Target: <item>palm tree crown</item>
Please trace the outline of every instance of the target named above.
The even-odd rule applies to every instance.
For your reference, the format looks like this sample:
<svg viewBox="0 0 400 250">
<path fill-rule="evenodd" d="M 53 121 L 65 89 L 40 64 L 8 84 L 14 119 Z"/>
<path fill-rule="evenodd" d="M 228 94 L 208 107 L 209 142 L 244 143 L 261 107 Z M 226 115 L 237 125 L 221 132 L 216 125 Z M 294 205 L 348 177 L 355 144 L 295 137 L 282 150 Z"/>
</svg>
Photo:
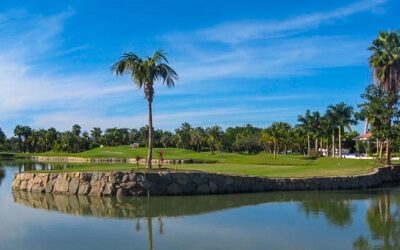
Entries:
<svg viewBox="0 0 400 250">
<path fill-rule="evenodd" d="M 354 116 L 354 112 L 353 107 L 352 107 L 348 105 L 343 102 L 342 102 L 335 105 L 332 105 L 328 106 L 327 114 L 330 119 L 332 119 L 334 123 L 338 128 L 339 134 L 339 143 L 338 147 L 339 151 L 339 157 L 342 157 L 341 139 L 341 135 L 343 128 L 346 128 L 351 131 L 351 125 L 356 125 L 356 120 L 352 117 Z"/>
<path fill-rule="evenodd" d="M 147 57 L 143 59 L 138 56 L 132 52 L 124 53 L 122 57 L 112 66 L 111 70 L 117 75 L 121 75 L 126 74 L 130 76 L 136 85 L 140 88 L 144 88 L 146 99 L 152 102 L 154 94 L 154 90 L 153 85 L 155 81 L 161 81 L 169 87 L 173 87 L 178 77 L 177 73 L 168 65 L 168 61 L 165 54 L 163 50 L 160 49 L 155 52 L 152 57 Z"/>
<path fill-rule="evenodd" d="M 372 53 L 369 59 L 369 63 L 374 73 L 374 77 L 378 85 L 388 92 L 398 92 L 400 88 L 400 40 L 398 32 L 380 32 L 377 39 L 375 39 L 369 49 Z"/>
</svg>

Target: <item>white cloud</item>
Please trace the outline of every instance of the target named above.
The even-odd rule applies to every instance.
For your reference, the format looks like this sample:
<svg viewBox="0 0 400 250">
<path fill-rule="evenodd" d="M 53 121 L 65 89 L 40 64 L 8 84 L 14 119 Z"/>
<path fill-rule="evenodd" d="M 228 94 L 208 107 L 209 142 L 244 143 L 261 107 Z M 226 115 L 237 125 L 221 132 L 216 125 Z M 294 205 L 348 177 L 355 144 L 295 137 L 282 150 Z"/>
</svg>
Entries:
<svg viewBox="0 0 400 250">
<path fill-rule="evenodd" d="M 122 85 L 122 79 L 114 79 L 106 68 L 102 73 L 95 72 L 54 75 L 52 73 L 53 66 L 42 63 L 41 59 L 49 54 L 58 56 L 75 51 L 83 50 L 87 46 L 81 46 L 58 51 L 58 47 L 62 44 L 61 34 L 63 29 L 64 22 L 73 15 L 73 10 L 47 17 L 26 15 L 23 11 L 14 11 L 10 13 L 4 13 L 0 15 L 0 33 L 2 31 L 0 55 L 0 119 L 4 122 L 7 118 L 28 117 L 32 115 L 29 111 L 63 110 L 67 111 L 79 107 L 91 105 L 94 100 L 98 101 L 102 98 L 117 98 L 128 94 L 135 97 L 134 87 L 128 84 L 125 79 Z"/>
<path fill-rule="evenodd" d="M 333 25 L 336 21 L 341 20 L 362 12 L 372 12 L 385 4 L 386 0 L 364 0 L 330 11 L 313 13 L 289 18 L 282 20 L 263 20 L 241 21 L 218 24 L 214 26 L 187 32 L 177 32 L 163 36 L 163 41 L 167 43 L 174 58 L 173 62 L 181 76 L 181 83 L 196 82 L 218 79 L 235 78 L 263 78 L 272 79 L 303 76 L 313 74 L 320 69 L 338 67 L 358 66 L 366 64 L 367 50 L 371 39 L 364 37 L 336 35 L 322 36 L 306 34 L 308 35 L 301 35 L 309 30 L 317 28 L 324 24 Z"/>
<path fill-rule="evenodd" d="M 194 37 L 198 40 L 202 40 L 234 44 L 245 42 L 251 40 L 285 36 L 295 34 L 300 31 L 317 28 L 322 24 L 344 18 L 361 12 L 372 11 L 376 8 L 382 6 L 387 0 L 364 0 L 353 3 L 347 6 L 330 11 L 324 12 L 318 12 L 294 17 L 282 20 L 273 20 L 243 21 L 222 23 L 212 27 L 195 31 L 189 35 Z M 177 36 L 181 38 L 188 38 L 185 34 L 177 33 L 170 37 L 165 37 L 174 40 Z"/>
<path fill-rule="evenodd" d="M 190 50 L 183 50 L 177 49 L 178 52 L 187 56 L 180 58 L 175 65 L 180 73 L 181 81 L 183 83 L 202 81 L 213 79 L 230 78 L 262 78 L 271 79 L 309 75 L 320 69 L 327 68 L 353 66 L 361 65 L 366 63 L 368 42 L 364 40 L 342 36 L 320 37 L 302 37 L 287 39 L 282 39 L 277 42 L 265 42 L 264 44 L 256 46 L 236 46 L 223 50 L 215 51 L 211 51 L 207 48 L 200 47 Z M 196 54 L 201 51 L 202 56 L 192 59 L 192 63 L 188 63 L 187 61 L 191 54 Z M 209 58 L 213 59 L 211 62 Z"/>
</svg>

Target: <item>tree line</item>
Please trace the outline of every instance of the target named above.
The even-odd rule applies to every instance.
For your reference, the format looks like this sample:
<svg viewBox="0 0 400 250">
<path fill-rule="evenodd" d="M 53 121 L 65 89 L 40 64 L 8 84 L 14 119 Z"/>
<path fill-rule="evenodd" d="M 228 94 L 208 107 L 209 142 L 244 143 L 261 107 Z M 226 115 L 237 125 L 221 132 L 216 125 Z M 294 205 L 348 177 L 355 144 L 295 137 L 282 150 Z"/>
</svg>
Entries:
<svg viewBox="0 0 400 250">
<path fill-rule="evenodd" d="M 299 123 L 293 126 L 285 122 L 275 122 L 270 126 L 266 128 L 257 127 L 250 124 L 223 129 L 219 126 L 196 127 L 186 122 L 172 132 L 165 130 L 157 129 L 152 132 L 154 146 L 162 148 L 175 147 L 181 149 L 188 149 L 198 152 L 209 151 L 213 153 L 216 151 L 235 152 L 254 154 L 264 151 L 268 153 L 283 153 L 314 154 L 331 143 L 333 149 L 337 143 L 339 149 L 343 145 L 354 151 L 354 139 L 358 134 L 350 130 L 350 125 L 355 124 L 353 108 L 343 103 L 329 107 L 323 116 L 318 111 L 312 112 L 307 110 L 305 114 L 298 117 Z M 61 132 L 54 128 L 42 129 L 33 129 L 28 126 L 17 125 L 14 130 L 14 135 L 8 139 L 0 128 L 0 147 L 1 151 L 25 152 L 45 152 L 50 151 L 76 153 L 102 146 L 111 146 L 128 145 L 136 143 L 143 147 L 148 147 L 148 133 L 149 127 L 145 126 L 138 129 L 120 128 L 110 128 L 103 130 L 97 126 L 88 131 L 83 131 L 80 125 L 74 124 L 70 130 Z"/>
</svg>

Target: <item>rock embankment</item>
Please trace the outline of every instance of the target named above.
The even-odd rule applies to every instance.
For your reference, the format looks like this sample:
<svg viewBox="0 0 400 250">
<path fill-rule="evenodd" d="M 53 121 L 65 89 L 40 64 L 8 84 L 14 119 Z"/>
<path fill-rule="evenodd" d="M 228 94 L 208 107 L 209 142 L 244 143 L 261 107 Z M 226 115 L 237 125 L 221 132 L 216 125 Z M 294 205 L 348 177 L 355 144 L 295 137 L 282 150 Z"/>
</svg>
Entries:
<svg viewBox="0 0 400 250">
<path fill-rule="evenodd" d="M 380 168 L 369 174 L 356 176 L 334 177 L 292 178 L 266 178 L 246 176 L 238 176 L 198 172 L 177 172 L 165 171 L 143 172 L 82 172 L 60 173 L 18 173 L 14 177 L 11 189 L 31 192 L 110 196 L 110 195 L 125 196 L 166 195 L 182 195 L 215 194 L 271 191 L 288 190 L 324 190 L 357 189 L 377 187 L 383 184 L 387 183 L 400 181 L 400 167 L 389 166 Z"/>
</svg>

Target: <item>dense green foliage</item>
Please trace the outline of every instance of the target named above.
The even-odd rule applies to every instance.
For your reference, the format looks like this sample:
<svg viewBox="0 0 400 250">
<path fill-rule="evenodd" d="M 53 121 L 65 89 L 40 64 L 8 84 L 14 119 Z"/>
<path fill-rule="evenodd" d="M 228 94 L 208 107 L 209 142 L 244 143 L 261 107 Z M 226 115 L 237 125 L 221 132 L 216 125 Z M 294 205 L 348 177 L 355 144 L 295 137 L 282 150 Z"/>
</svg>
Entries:
<svg viewBox="0 0 400 250">
<path fill-rule="evenodd" d="M 229 127 L 224 130 L 220 126 L 202 127 L 193 127 L 188 123 L 184 123 L 174 131 L 153 130 L 153 145 L 158 148 L 168 148 L 175 147 L 179 149 L 190 149 L 199 152 L 210 151 L 213 155 L 216 151 L 245 153 L 250 155 L 264 151 L 268 153 L 290 153 L 307 154 L 307 136 L 305 128 L 300 124 L 295 126 L 282 122 L 276 122 L 266 129 L 255 127 L 249 124 L 243 126 Z M 109 128 L 104 131 L 96 126 L 90 132 L 82 131 L 80 125 L 74 125 L 70 131 L 60 132 L 53 128 L 36 130 L 29 127 L 18 125 L 13 132 L 15 136 L 4 140 L 2 147 L 5 151 L 37 153 L 50 151 L 55 152 L 77 153 L 102 146 L 107 147 L 133 144 L 137 143 L 142 147 L 148 147 L 148 126 L 137 129 L 119 128 Z M 325 145 L 329 134 L 323 134 L 322 126 L 312 131 L 312 145 L 319 148 Z M 358 134 L 352 133 L 346 133 L 343 145 L 355 151 L 353 138 Z"/>
<path fill-rule="evenodd" d="M 363 95 L 363 97 L 366 102 L 361 105 L 361 113 L 366 119 L 371 122 L 373 133 L 377 140 L 378 155 L 382 158 L 383 147 L 387 148 L 385 160 L 386 164 L 391 164 L 391 154 L 393 143 L 399 136 L 398 120 L 400 111 L 399 106 L 400 74 L 400 38 L 398 32 L 380 32 L 377 37 L 372 43 L 372 45 L 369 49 L 372 53 L 369 59 L 370 66 L 373 71 L 374 81 L 375 87 L 368 87 Z"/>
</svg>

